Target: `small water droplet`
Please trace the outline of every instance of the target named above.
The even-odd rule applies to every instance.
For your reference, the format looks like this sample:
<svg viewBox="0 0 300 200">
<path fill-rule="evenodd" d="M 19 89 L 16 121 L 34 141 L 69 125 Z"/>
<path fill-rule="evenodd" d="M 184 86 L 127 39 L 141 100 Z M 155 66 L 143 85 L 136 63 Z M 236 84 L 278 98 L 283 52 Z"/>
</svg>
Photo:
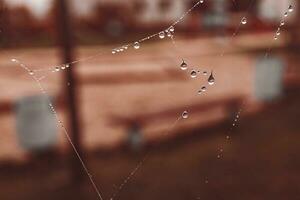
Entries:
<svg viewBox="0 0 300 200">
<path fill-rule="evenodd" d="M 170 26 L 172 27 L 169 27 L 169 30 L 171 33 L 175 31 L 175 30 L 174 26 Z"/>
<path fill-rule="evenodd" d="M 277 40 L 279 38 L 276 36 L 274 36 L 274 40 Z"/>
<path fill-rule="evenodd" d="M 206 86 L 202 86 L 204 87 L 201 87 L 201 91 L 204 92 L 207 90 Z"/>
<path fill-rule="evenodd" d="M 196 78 L 197 76 L 197 71 L 196 70 L 192 70 L 190 74 L 192 78 Z"/>
<path fill-rule="evenodd" d="M 285 12 L 284 15 L 284 17 L 287 17 L 288 16 L 288 12 Z"/>
<path fill-rule="evenodd" d="M 61 68 L 63 71 L 65 69 L 65 65 L 64 64 Z"/>
<path fill-rule="evenodd" d="M 201 5 L 203 2 L 204 4 L 204 0 L 200 0 Z"/>
<path fill-rule="evenodd" d="M 116 50 L 112 50 L 112 54 L 116 54 Z"/>
<path fill-rule="evenodd" d="M 188 111 L 184 111 L 182 114 L 182 118 L 185 119 L 187 119 L 189 115 L 188 116 Z"/>
<path fill-rule="evenodd" d="M 140 47 L 140 43 L 139 42 L 135 42 L 133 46 L 134 46 L 135 49 L 139 49 Z"/>
<path fill-rule="evenodd" d="M 294 10 L 292 5 L 290 5 L 288 9 L 288 12 L 293 12 L 293 10 Z"/>
<path fill-rule="evenodd" d="M 286 23 L 282 20 L 280 23 L 280 26 L 284 26 L 285 24 Z"/>
<path fill-rule="evenodd" d="M 61 70 L 60 69 L 57 65 L 55 68 L 56 73 L 57 72 Z"/>
<path fill-rule="evenodd" d="M 207 76 L 206 75 L 208 74 L 207 71 L 203 71 L 203 75 Z"/>
<path fill-rule="evenodd" d="M 208 84 L 210 85 L 214 85 L 215 81 L 215 79 L 213 75 L 213 73 L 212 71 L 208 79 Z"/>
<path fill-rule="evenodd" d="M 29 73 L 29 75 L 34 75 L 34 71 L 30 70 Z"/>
<path fill-rule="evenodd" d="M 165 38 L 165 33 L 163 31 L 159 33 L 159 38 L 161 39 Z"/>
<path fill-rule="evenodd" d="M 166 32 L 168 37 L 172 37 L 173 36 L 171 32 L 167 30 Z"/>
<path fill-rule="evenodd" d="M 18 62 L 18 60 L 14 58 L 12 58 L 11 61 L 14 62 Z"/>
<path fill-rule="evenodd" d="M 278 37 L 281 33 L 280 32 L 280 28 L 278 28 L 276 32 L 276 34 Z"/>
<path fill-rule="evenodd" d="M 180 66 L 182 70 L 186 70 L 188 67 L 187 63 L 183 60 L 182 59 L 182 64 Z"/>
<path fill-rule="evenodd" d="M 241 21 L 241 22 L 243 25 L 247 24 L 247 18 L 245 17 L 243 17 Z"/>
</svg>

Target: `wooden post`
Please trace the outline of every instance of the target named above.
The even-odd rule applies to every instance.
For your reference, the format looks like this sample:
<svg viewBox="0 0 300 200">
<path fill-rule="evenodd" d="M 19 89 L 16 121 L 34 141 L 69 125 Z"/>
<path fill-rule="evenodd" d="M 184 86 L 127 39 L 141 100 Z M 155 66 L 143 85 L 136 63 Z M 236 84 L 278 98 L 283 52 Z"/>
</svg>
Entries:
<svg viewBox="0 0 300 200">
<path fill-rule="evenodd" d="M 65 78 L 65 92 L 67 96 L 67 104 L 69 112 L 69 125 L 68 129 L 71 134 L 70 136 L 73 143 L 79 154 L 81 155 L 82 150 L 80 138 L 81 134 L 80 131 L 80 127 L 78 117 L 77 105 L 76 81 L 74 71 L 74 64 L 64 72 Z M 67 0 L 56 0 L 56 8 L 57 12 L 56 14 L 57 20 L 57 25 L 59 44 L 61 48 L 63 57 L 63 63 L 68 63 L 72 62 L 74 58 L 73 54 L 73 50 L 74 46 L 70 21 L 70 17 Z M 82 179 L 83 173 L 81 166 L 75 154 L 72 154 L 71 161 L 71 170 L 72 168 L 73 179 L 77 181 Z"/>
</svg>

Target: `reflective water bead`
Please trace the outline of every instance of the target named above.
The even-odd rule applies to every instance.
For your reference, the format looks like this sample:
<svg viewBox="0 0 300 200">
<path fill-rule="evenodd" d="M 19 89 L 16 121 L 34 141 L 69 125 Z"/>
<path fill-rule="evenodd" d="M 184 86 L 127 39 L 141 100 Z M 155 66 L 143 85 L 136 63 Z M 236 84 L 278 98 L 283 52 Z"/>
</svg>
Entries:
<svg viewBox="0 0 300 200">
<path fill-rule="evenodd" d="M 285 24 L 284 20 L 283 22 L 282 20 L 280 23 L 280 26 L 284 26 Z"/>
<path fill-rule="evenodd" d="M 203 2 L 204 4 L 204 0 L 200 0 L 201 5 Z"/>
<path fill-rule="evenodd" d="M 188 117 L 188 111 L 184 111 L 182 114 L 182 118 L 185 119 L 189 118 Z"/>
<path fill-rule="evenodd" d="M 241 21 L 241 22 L 243 25 L 247 24 L 247 20 L 246 17 L 243 17 Z"/>
<path fill-rule="evenodd" d="M 172 37 L 173 36 L 171 32 L 169 31 L 167 31 L 167 35 L 168 37 Z"/>
<path fill-rule="evenodd" d="M 290 5 L 288 9 L 289 12 L 293 12 L 293 10 L 294 10 L 292 5 Z"/>
<path fill-rule="evenodd" d="M 34 75 L 34 71 L 30 70 L 29 73 L 29 75 Z"/>
<path fill-rule="evenodd" d="M 196 70 L 192 70 L 190 74 L 192 78 L 196 78 L 197 76 L 197 71 Z"/>
<path fill-rule="evenodd" d="M 116 50 L 112 50 L 112 54 L 115 54 L 116 52 Z"/>
<path fill-rule="evenodd" d="M 172 27 L 169 27 L 169 31 L 172 32 L 176 31 L 175 30 L 174 26 L 170 26 Z"/>
<path fill-rule="evenodd" d="M 186 70 L 188 67 L 187 63 L 183 60 L 182 59 L 182 64 L 180 66 L 182 70 Z"/>
<path fill-rule="evenodd" d="M 288 12 L 285 12 L 284 15 L 284 17 L 287 17 L 288 16 Z"/>
<path fill-rule="evenodd" d="M 201 91 L 204 92 L 208 89 L 204 86 L 202 88 L 201 86 Z"/>
<path fill-rule="evenodd" d="M 159 33 L 159 38 L 161 39 L 165 38 L 165 33 L 163 31 Z"/>
<path fill-rule="evenodd" d="M 18 62 L 18 60 L 14 58 L 12 58 L 11 61 L 14 62 Z"/>
<path fill-rule="evenodd" d="M 60 69 L 57 65 L 55 68 L 56 73 L 57 72 L 61 70 Z"/>
<path fill-rule="evenodd" d="M 203 75 L 207 76 L 206 75 L 208 74 L 207 71 L 203 71 Z"/>
<path fill-rule="evenodd" d="M 140 43 L 139 42 L 135 42 L 133 46 L 134 46 L 135 49 L 139 49 L 140 47 Z"/>
<path fill-rule="evenodd" d="M 213 85 L 215 82 L 214 75 L 213 77 L 213 73 L 212 71 L 208 79 L 208 83 L 209 85 Z"/>
</svg>

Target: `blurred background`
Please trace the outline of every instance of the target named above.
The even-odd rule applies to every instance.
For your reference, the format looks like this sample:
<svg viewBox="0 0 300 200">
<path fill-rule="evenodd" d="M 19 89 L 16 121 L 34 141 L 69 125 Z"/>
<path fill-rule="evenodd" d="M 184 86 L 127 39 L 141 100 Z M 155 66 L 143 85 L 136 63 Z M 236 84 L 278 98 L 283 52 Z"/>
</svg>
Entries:
<svg viewBox="0 0 300 200">
<path fill-rule="evenodd" d="M 65 136 L 62 126 L 66 128 L 74 144 L 85 161 L 102 194 L 104 199 L 208 199 L 212 200 L 227 199 L 300 199 L 300 161 L 299 157 L 300 135 L 300 110 L 299 27 L 300 3 L 295 0 L 205 0 L 176 25 L 173 39 L 155 37 L 142 43 L 138 51 L 132 48 L 116 54 L 111 53 L 113 48 L 137 41 L 167 28 L 198 1 L 194 0 L 0 0 L 0 155 L 0 200 L 97 199 L 95 192 Z M 35 81 L 12 58 L 36 70 L 34 74 L 47 92 L 46 97 Z M 49 99 L 53 105 L 60 119 L 56 119 L 49 107 Z M 210 86 L 207 81 L 212 71 L 216 83 Z M 181 70 L 182 59 L 189 65 L 187 70 Z M 179 118 L 184 111 L 188 111 L 188 119 Z M 69 66 L 61 65 L 75 60 L 82 60 Z M 191 78 L 191 70 L 197 70 L 197 78 Z M 246 24 L 240 23 L 245 16 Z M 205 86 L 207 91 L 198 92 Z"/>
</svg>

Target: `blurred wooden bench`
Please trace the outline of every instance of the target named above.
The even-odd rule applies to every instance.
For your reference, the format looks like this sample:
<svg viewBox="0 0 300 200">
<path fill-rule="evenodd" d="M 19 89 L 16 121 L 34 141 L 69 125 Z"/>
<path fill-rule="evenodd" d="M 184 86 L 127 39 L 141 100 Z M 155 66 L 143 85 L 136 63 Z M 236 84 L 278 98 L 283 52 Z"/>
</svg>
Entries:
<svg viewBox="0 0 300 200">
<path fill-rule="evenodd" d="M 202 115 L 211 111 L 217 108 L 222 108 L 226 114 L 225 119 L 223 116 L 222 120 L 217 121 L 212 125 L 218 125 L 221 123 L 226 123 L 230 126 L 242 104 L 243 100 L 243 97 L 230 97 L 228 98 L 224 98 L 202 103 L 190 105 L 179 106 L 175 108 L 168 108 L 163 110 L 151 112 L 142 112 L 138 114 L 132 115 L 112 115 L 110 118 L 110 125 L 115 126 L 120 126 L 125 128 L 127 133 L 130 133 L 130 131 L 138 129 L 141 131 L 147 126 L 150 126 L 156 122 L 160 122 L 168 120 L 166 119 L 172 120 L 177 118 L 181 116 L 181 113 L 185 110 L 189 110 L 191 117 L 196 116 L 201 114 Z M 199 129 L 200 125 L 196 124 L 196 127 L 185 127 L 191 129 Z"/>
</svg>

